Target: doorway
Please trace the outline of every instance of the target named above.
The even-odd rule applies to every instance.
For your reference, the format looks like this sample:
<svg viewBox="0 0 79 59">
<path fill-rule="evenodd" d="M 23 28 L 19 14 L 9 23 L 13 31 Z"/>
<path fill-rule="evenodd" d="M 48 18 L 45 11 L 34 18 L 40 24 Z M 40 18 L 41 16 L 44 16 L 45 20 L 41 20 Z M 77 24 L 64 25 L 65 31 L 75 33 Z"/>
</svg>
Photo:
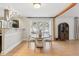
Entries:
<svg viewBox="0 0 79 59">
<path fill-rule="evenodd" d="M 66 23 L 62 23 L 58 25 L 58 40 L 69 40 L 69 25 Z"/>
</svg>

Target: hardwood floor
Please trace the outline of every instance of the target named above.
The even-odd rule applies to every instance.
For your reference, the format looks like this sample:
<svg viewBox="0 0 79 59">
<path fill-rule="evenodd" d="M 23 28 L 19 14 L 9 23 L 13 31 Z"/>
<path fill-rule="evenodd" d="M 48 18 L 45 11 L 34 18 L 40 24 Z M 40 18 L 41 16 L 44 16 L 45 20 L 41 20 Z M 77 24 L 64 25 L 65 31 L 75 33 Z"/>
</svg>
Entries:
<svg viewBox="0 0 79 59">
<path fill-rule="evenodd" d="M 44 49 L 36 49 L 35 51 L 34 47 L 33 42 L 31 44 L 29 48 L 28 47 L 26 42 L 23 42 L 10 52 L 7 54 L 5 55 L 8 56 L 79 56 L 79 40 L 75 40 L 71 41 L 53 41 L 52 44 L 52 48 L 50 48 L 50 46 L 47 42 L 47 47 Z"/>
</svg>

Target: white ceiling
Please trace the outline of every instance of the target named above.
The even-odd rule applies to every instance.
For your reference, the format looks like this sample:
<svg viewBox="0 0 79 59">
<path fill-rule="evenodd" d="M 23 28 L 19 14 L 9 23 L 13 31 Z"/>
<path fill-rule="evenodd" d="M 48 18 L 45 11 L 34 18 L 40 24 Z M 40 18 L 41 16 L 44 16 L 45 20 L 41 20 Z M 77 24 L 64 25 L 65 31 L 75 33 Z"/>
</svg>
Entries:
<svg viewBox="0 0 79 59">
<path fill-rule="evenodd" d="M 72 8 L 63 14 L 62 16 L 69 17 L 79 17 L 79 4 L 78 4 Z"/>
<path fill-rule="evenodd" d="M 70 4 L 68 3 L 43 3 L 41 4 L 41 8 L 37 9 L 34 8 L 32 3 L 3 3 L 5 4 L 1 3 L 0 4 L 0 15 L 2 16 L 4 14 L 3 11 L 4 8 L 9 7 L 14 9 L 17 10 L 20 15 L 28 17 L 53 17 L 57 15 L 59 13 L 66 7 Z"/>
</svg>

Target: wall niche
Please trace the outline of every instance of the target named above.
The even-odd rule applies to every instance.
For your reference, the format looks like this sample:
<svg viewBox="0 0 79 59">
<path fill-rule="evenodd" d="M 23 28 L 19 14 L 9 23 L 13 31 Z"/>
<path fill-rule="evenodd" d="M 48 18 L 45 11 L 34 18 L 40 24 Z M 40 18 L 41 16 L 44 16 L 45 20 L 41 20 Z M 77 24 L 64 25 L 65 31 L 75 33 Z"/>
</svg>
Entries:
<svg viewBox="0 0 79 59">
<path fill-rule="evenodd" d="M 13 20 L 12 27 L 15 28 L 19 28 L 19 20 Z"/>
</svg>

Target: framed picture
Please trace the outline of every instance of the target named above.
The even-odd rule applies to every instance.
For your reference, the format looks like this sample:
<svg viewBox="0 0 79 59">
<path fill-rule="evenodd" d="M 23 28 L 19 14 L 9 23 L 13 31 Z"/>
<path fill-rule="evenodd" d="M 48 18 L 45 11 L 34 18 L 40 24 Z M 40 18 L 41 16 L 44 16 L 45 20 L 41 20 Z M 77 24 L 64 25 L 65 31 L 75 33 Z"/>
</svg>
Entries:
<svg viewBox="0 0 79 59">
<path fill-rule="evenodd" d="M 15 28 L 19 28 L 19 21 L 17 20 L 13 20 L 13 22 L 12 27 Z"/>
</svg>

